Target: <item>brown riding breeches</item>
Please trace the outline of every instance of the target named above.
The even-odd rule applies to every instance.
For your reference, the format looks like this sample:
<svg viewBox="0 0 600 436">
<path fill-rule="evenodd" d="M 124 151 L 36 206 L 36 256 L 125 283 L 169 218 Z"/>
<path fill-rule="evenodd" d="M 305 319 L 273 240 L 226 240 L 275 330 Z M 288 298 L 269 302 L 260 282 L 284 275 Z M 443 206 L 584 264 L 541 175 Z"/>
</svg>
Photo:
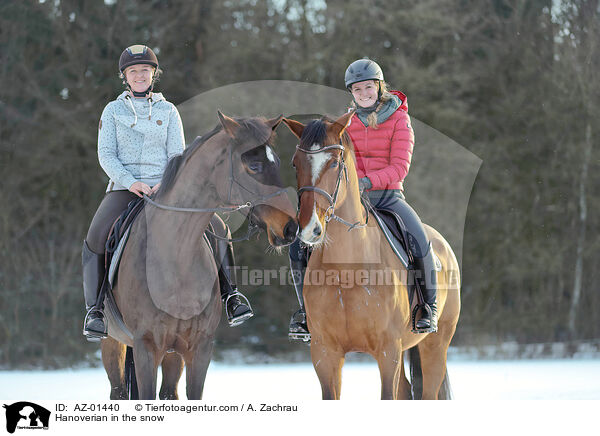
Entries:
<svg viewBox="0 0 600 436">
<path fill-rule="evenodd" d="M 105 252 L 105 246 L 109 231 L 117 217 L 126 209 L 129 202 L 139 197 L 130 191 L 122 190 L 117 190 L 106 193 L 91 222 L 86 239 L 88 246 L 94 253 L 101 254 Z"/>
</svg>

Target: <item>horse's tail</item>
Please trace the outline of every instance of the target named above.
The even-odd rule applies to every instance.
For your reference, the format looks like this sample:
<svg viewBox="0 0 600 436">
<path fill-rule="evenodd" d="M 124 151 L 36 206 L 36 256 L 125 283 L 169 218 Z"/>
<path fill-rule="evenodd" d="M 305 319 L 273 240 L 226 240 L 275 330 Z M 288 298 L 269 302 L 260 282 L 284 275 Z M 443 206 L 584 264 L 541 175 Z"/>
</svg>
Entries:
<svg viewBox="0 0 600 436">
<path fill-rule="evenodd" d="M 126 350 L 125 365 L 125 378 L 126 386 L 128 394 L 130 400 L 138 400 L 139 398 L 135 368 L 133 357 L 133 352 L 132 348 L 128 346 Z"/>
<path fill-rule="evenodd" d="M 423 390 L 423 380 L 421 362 L 418 346 L 414 346 L 408 350 L 408 358 L 410 370 L 411 388 L 412 399 L 421 399 Z M 438 400 L 448 400 L 452 399 L 452 393 L 447 369 L 438 394 Z"/>
</svg>

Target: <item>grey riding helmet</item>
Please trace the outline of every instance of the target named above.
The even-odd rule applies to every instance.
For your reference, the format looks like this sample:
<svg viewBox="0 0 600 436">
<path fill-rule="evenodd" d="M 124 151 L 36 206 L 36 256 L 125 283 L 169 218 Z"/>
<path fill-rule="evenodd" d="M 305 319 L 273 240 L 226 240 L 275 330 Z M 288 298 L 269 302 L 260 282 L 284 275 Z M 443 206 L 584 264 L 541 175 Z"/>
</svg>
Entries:
<svg viewBox="0 0 600 436">
<path fill-rule="evenodd" d="M 350 90 L 352 84 L 367 80 L 373 80 L 384 81 L 383 71 L 377 63 L 369 59 L 360 59 L 351 63 L 346 70 L 345 75 L 345 85 L 348 90 Z"/>
</svg>

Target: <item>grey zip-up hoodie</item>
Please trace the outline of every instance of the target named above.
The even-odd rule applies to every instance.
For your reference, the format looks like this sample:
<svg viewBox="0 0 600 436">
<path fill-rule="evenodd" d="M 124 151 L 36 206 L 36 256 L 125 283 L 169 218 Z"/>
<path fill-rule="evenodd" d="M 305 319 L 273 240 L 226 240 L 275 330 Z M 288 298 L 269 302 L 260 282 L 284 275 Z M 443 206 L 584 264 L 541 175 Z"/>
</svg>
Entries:
<svg viewBox="0 0 600 436">
<path fill-rule="evenodd" d="M 149 99 L 131 98 L 126 90 L 104 108 L 99 125 L 98 142 L 98 158 L 101 166 L 110 179 L 107 190 L 126 190 L 138 180 L 152 187 L 160 182 L 168 160 L 174 156 L 182 153 L 185 147 L 184 133 L 180 116 L 175 106 L 166 100 L 161 93 L 153 93 Z"/>
</svg>

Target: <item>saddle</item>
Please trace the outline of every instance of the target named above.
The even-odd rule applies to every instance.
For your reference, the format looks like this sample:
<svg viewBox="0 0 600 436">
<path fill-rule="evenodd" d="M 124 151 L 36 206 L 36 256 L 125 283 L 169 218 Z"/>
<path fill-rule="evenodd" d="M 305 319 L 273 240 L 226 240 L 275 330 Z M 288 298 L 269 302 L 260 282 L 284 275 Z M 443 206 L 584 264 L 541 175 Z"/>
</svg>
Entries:
<svg viewBox="0 0 600 436">
<path fill-rule="evenodd" d="M 408 270 L 414 270 L 414 262 L 413 257 L 408 247 L 408 239 L 406 226 L 400 216 L 394 210 L 381 208 L 377 209 L 367 200 L 363 200 L 364 204 L 375 219 L 390 246 L 404 267 Z M 411 305 L 416 292 L 421 292 L 418 286 L 413 283 L 409 282 L 407 287 L 409 295 L 409 301 Z M 442 268 L 441 262 L 434 251 L 433 253 L 436 271 L 440 272 Z"/>
</svg>

